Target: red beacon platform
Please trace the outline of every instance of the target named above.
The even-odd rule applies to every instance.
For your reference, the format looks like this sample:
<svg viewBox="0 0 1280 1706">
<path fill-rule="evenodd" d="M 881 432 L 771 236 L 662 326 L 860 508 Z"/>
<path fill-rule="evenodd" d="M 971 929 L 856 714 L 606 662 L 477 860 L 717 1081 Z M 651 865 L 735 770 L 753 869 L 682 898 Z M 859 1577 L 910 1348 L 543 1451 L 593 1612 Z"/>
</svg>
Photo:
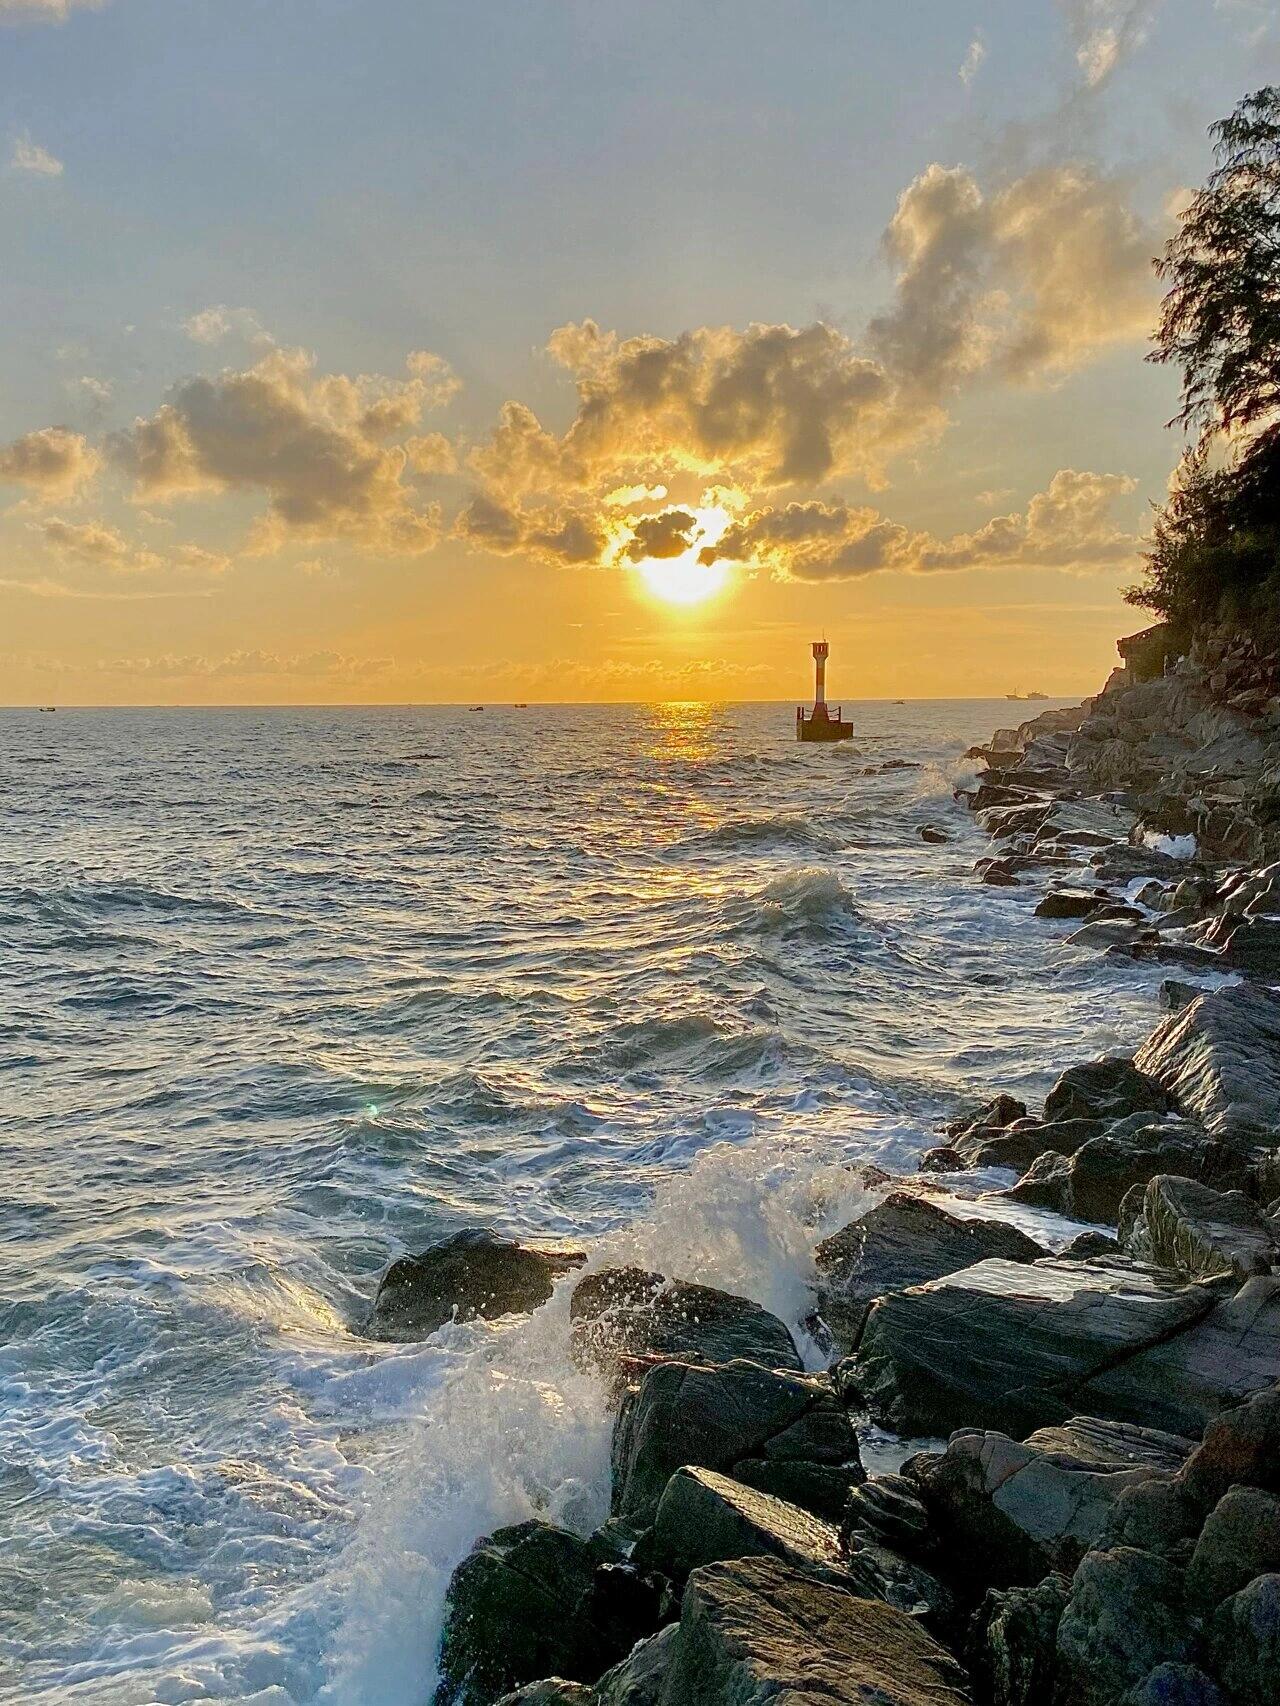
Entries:
<svg viewBox="0 0 1280 1706">
<path fill-rule="evenodd" d="M 829 644 L 824 640 L 813 643 L 812 651 L 815 662 L 815 700 L 812 710 L 807 714 L 802 706 L 796 709 L 796 738 L 808 742 L 827 742 L 851 739 L 854 726 L 843 719 L 840 706 L 833 711 L 826 703 L 825 675 Z"/>
</svg>

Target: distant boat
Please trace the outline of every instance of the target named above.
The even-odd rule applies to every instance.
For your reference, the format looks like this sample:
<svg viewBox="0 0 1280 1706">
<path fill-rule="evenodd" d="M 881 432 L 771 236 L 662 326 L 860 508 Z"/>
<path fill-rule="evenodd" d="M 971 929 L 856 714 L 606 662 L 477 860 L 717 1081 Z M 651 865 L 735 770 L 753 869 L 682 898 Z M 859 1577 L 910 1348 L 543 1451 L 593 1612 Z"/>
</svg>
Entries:
<svg viewBox="0 0 1280 1706">
<path fill-rule="evenodd" d="M 1048 695 L 1039 691 L 1032 691 L 1025 693 L 1015 691 L 1005 695 L 1007 700 L 1020 702 L 1043 701 L 1048 699 Z"/>
<path fill-rule="evenodd" d="M 42 713 L 48 713 L 56 711 L 56 707 L 51 705 L 40 706 L 39 709 Z"/>
<path fill-rule="evenodd" d="M 485 708 L 483 705 L 473 705 L 470 709 L 474 712 L 483 712 Z"/>
<path fill-rule="evenodd" d="M 512 708 L 528 708 L 527 702 L 515 702 Z"/>
</svg>

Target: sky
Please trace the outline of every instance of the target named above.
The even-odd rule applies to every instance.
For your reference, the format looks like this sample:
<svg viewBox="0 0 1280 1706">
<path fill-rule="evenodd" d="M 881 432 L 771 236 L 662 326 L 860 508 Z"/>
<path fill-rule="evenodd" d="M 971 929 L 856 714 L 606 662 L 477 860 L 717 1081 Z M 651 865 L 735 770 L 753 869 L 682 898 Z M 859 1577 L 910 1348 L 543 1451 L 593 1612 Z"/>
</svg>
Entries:
<svg viewBox="0 0 1280 1706">
<path fill-rule="evenodd" d="M 1212 160 L 1206 127 L 1280 72 L 1280 6 L 1251 0 L 644 0 L 0 0 L 0 703 L 119 704 L 422 702 L 803 698 L 811 683 L 810 641 L 828 637 L 832 699 L 1094 692 L 1115 660 L 1114 640 L 1151 620 L 1121 601 L 1179 451 L 1176 373 L 1144 361 L 1160 295 L 1150 264 Z"/>
</svg>

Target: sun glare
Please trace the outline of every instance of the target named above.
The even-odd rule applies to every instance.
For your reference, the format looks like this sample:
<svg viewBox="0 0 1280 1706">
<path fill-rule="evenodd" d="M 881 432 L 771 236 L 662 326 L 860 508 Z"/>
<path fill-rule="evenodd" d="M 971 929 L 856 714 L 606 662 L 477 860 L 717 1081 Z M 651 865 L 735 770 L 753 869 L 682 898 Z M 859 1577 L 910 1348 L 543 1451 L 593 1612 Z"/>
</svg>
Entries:
<svg viewBox="0 0 1280 1706">
<path fill-rule="evenodd" d="M 636 571 L 647 592 L 661 602 L 681 606 L 693 605 L 704 601 L 722 590 L 729 581 L 729 567 L 724 561 L 708 563 L 699 560 L 703 547 L 718 542 L 732 521 L 729 512 L 717 505 L 692 510 L 700 525 L 694 545 L 678 556 L 667 558 L 648 558 L 636 565 Z"/>
</svg>

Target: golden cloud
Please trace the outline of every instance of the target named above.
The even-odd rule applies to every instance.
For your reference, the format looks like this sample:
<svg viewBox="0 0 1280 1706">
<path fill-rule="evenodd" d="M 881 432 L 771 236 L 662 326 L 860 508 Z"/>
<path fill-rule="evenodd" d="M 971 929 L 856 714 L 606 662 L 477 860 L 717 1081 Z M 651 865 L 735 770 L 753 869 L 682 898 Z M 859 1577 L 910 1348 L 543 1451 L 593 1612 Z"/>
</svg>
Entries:
<svg viewBox="0 0 1280 1706">
<path fill-rule="evenodd" d="M 22 484 L 43 500 L 55 500 L 72 496 L 98 472 L 103 459 L 81 434 L 56 426 L 30 432 L 0 447 L 0 483 Z"/>
</svg>

